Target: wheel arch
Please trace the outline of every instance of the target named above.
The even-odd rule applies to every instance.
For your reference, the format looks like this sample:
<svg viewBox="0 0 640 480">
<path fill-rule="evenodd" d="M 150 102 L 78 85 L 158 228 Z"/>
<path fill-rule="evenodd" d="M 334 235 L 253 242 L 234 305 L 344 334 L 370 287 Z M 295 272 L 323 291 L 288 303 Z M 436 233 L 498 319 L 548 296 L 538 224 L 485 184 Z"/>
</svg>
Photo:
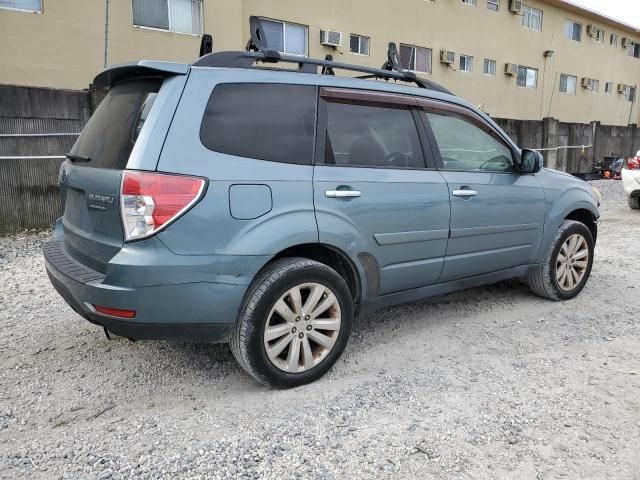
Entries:
<svg viewBox="0 0 640 480">
<path fill-rule="evenodd" d="M 590 231 L 595 245 L 598 231 L 597 226 L 597 218 L 591 210 L 584 208 L 577 208 L 566 215 L 565 220 L 573 220 L 583 223 Z"/>
<path fill-rule="evenodd" d="M 334 269 L 346 282 L 356 305 L 361 302 L 363 295 L 363 272 L 361 266 L 356 264 L 345 252 L 333 246 L 319 243 L 306 243 L 292 246 L 280 251 L 273 257 L 272 261 L 278 259 L 286 257 L 299 257 L 306 258 L 320 262 Z"/>
</svg>

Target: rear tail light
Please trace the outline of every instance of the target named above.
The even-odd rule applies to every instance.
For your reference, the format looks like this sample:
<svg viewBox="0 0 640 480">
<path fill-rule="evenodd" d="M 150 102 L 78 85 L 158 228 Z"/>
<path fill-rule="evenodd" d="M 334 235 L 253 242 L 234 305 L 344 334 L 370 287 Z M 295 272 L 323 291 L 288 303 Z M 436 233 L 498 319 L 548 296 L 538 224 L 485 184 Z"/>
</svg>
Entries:
<svg viewBox="0 0 640 480">
<path fill-rule="evenodd" d="M 125 170 L 123 174 L 121 193 L 121 211 L 126 241 L 141 239 L 151 236 L 177 219 L 183 214 L 201 198 L 206 182 L 201 178 L 176 175 L 152 173 Z"/>
</svg>

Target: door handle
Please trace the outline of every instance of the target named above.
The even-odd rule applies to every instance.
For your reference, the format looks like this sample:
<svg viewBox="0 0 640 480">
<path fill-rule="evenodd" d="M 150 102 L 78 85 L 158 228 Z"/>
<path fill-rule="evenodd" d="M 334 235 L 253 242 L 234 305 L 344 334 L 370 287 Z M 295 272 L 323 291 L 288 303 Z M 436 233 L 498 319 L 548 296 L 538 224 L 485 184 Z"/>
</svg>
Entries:
<svg viewBox="0 0 640 480">
<path fill-rule="evenodd" d="M 329 190 L 324 193 L 327 198 L 353 198 L 361 196 L 361 192 L 354 190 Z"/>
<path fill-rule="evenodd" d="M 453 190 L 451 195 L 464 198 L 473 197 L 478 195 L 478 192 L 474 190 L 464 189 L 460 189 L 462 190 Z"/>
</svg>

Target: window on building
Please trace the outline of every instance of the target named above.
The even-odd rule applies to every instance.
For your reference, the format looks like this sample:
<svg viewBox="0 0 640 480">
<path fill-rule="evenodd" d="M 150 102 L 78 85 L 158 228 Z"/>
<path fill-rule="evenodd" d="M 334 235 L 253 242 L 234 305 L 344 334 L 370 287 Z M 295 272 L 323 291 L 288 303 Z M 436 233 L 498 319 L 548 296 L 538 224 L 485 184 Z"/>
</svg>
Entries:
<svg viewBox="0 0 640 480">
<path fill-rule="evenodd" d="M 354 53 L 362 55 L 369 55 L 369 48 L 370 38 L 368 37 L 355 34 L 350 34 L 350 49 L 351 53 Z"/>
<path fill-rule="evenodd" d="M 576 41 L 580 42 L 581 40 L 582 29 L 582 25 L 568 19 L 565 23 L 565 34 L 566 38 Z"/>
<path fill-rule="evenodd" d="M 635 101 L 636 91 L 636 87 L 628 86 L 630 85 L 625 85 L 624 88 L 624 96 L 628 101 L 633 102 Z"/>
<path fill-rule="evenodd" d="M 459 67 L 460 71 L 466 72 L 470 72 L 473 71 L 473 58 L 472 56 L 464 55 L 461 54 L 459 58 Z"/>
<path fill-rule="evenodd" d="M 404 44 L 400 44 L 400 61 L 402 68 L 413 71 L 428 73 L 432 73 L 432 50 L 430 49 L 413 45 Z"/>
<path fill-rule="evenodd" d="M 543 14 L 542 10 L 531 7 L 523 4 L 522 9 L 522 26 L 529 29 L 537 31 L 541 31 L 542 25 L 542 20 Z"/>
<path fill-rule="evenodd" d="M 537 82 L 538 70 L 524 66 L 518 66 L 517 85 L 521 87 L 535 89 L 537 88 Z"/>
<path fill-rule="evenodd" d="M 469 5 L 471 5 L 475 6 L 476 4 L 476 0 L 462 0 L 462 3 Z"/>
<path fill-rule="evenodd" d="M 484 59 L 483 69 L 483 73 L 486 75 L 495 76 L 496 74 L 496 60 L 486 59 Z"/>
<path fill-rule="evenodd" d="M 0 8 L 7 9 L 24 11 L 31 12 L 42 12 L 42 0 L 0 0 Z"/>
<path fill-rule="evenodd" d="M 560 74 L 560 82 L 559 91 L 568 94 L 573 95 L 576 93 L 577 77 L 572 75 Z"/>
<path fill-rule="evenodd" d="M 604 43 L 605 35 L 605 31 L 602 29 L 598 28 L 596 31 L 596 40 L 601 43 Z"/>
<path fill-rule="evenodd" d="M 404 108 L 397 108 L 355 104 L 327 102 L 327 130 L 324 162 L 329 165 L 339 165 L 394 168 L 424 168 L 425 165 L 417 129 L 411 111 Z"/>
<path fill-rule="evenodd" d="M 315 87 L 305 85 L 267 84 L 241 84 L 223 83 L 214 88 L 206 107 L 200 129 L 200 138 L 204 146 L 211 150 L 225 154 L 277 162 L 311 165 L 312 161 L 314 141 L 316 97 Z"/>
<path fill-rule="evenodd" d="M 610 37 L 610 45 L 616 47 L 618 46 L 618 35 L 616 34 L 611 34 Z"/>
<path fill-rule="evenodd" d="M 638 43 L 632 42 L 628 49 L 628 55 L 632 57 L 639 58 L 640 58 L 640 43 Z"/>
<path fill-rule="evenodd" d="M 133 24 L 139 26 L 150 27 L 182 33 L 197 34 L 202 34 L 203 29 L 202 14 L 202 0 L 133 0 Z"/>
<path fill-rule="evenodd" d="M 613 91 L 613 82 L 605 82 L 605 86 L 604 93 L 607 94 L 611 94 Z"/>
<path fill-rule="evenodd" d="M 513 170 L 512 152 L 506 145 L 464 117 L 452 114 L 435 113 L 427 112 L 427 117 L 433 131 L 442 160 L 444 168 L 450 170 L 479 171 L 497 171 L 504 172 Z"/>
<path fill-rule="evenodd" d="M 592 79 L 592 82 L 590 90 L 593 92 L 599 92 L 600 85 L 599 80 L 595 79 Z"/>
<path fill-rule="evenodd" d="M 487 8 L 492 11 L 499 11 L 499 8 L 500 0 L 487 0 Z"/>
<path fill-rule="evenodd" d="M 307 56 L 308 50 L 308 27 L 304 25 L 269 19 L 261 19 L 263 28 L 265 33 L 269 49 L 275 50 L 282 53 L 304 56 Z"/>
</svg>

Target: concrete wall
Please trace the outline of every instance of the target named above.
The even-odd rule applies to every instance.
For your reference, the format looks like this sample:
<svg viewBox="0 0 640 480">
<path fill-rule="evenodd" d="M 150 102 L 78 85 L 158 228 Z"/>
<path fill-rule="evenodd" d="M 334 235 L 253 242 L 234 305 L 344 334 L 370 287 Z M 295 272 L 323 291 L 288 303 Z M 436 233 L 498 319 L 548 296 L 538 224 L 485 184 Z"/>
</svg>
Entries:
<svg viewBox="0 0 640 480">
<path fill-rule="evenodd" d="M 616 91 L 618 84 L 636 85 L 640 76 L 640 60 L 629 56 L 619 44 L 624 36 L 640 43 L 640 36 L 634 29 L 557 0 L 528 0 L 524 3 L 543 11 L 542 30 L 538 32 L 521 27 L 522 16 L 508 12 L 508 0 L 501 0 L 499 12 L 488 11 L 485 0 L 477 0 L 477 6 L 466 5 L 459 0 L 348 0 L 204 0 L 204 31 L 213 35 L 215 50 L 242 49 L 249 37 L 248 17 L 254 15 L 308 25 L 309 56 L 320 58 L 331 52 L 338 61 L 379 66 L 385 61 L 388 41 L 407 43 L 433 49 L 433 78 L 496 117 L 537 120 L 550 116 L 564 122 L 587 123 L 594 120 L 609 125 L 624 125 L 640 122 L 639 109 Z M 39 14 L 0 10 L 0 83 L 85 89 L 103 65 L 105 41 L 105 0 L 44 0 L 43 12 Z M 191 62 L 197 55 L 200 37 L 133 26 L 131 0 L 110 0 L 107 64 L 145 58 Z M 559 93 L 559 77 L 562 73 L 600 80 L 600 92 L 591 92 L 578 86 L 576 95 Z M 507 62 L 538 69 L 538 83 L 535 89 L 517 87 L 515 78 L 502 73 Z M 344 32 L 344 46 L 337 50 L 319 45 L 319 32 L 324 27 Z M 369 57 L 349 53 L 349 32 L 369 36 L 371 40 Z M 583 24 L 583 34 L 581 43 L 565 38 L 564 25 L 567 18 Z M 457 52 L 454 69 L 438 63 L 438 51 L 443 48 Z M 473 55 L 474 72 L 458 72 L 458 54 Z M 589 23 L 605 29 L 605 42 L 600 43 L 585 34 Z M 482 68 L 484 58 L 497 60 L 497 76 L 483 75 Z M 604 94 L 604 84 L 608 81 L 614 82 L 614 93 Z M 608 45 L 611 32 L 619 36 L 618 47 Z M 547 50 L 555 51 L 550 58 L 542 54 Z"/>
</svg>

